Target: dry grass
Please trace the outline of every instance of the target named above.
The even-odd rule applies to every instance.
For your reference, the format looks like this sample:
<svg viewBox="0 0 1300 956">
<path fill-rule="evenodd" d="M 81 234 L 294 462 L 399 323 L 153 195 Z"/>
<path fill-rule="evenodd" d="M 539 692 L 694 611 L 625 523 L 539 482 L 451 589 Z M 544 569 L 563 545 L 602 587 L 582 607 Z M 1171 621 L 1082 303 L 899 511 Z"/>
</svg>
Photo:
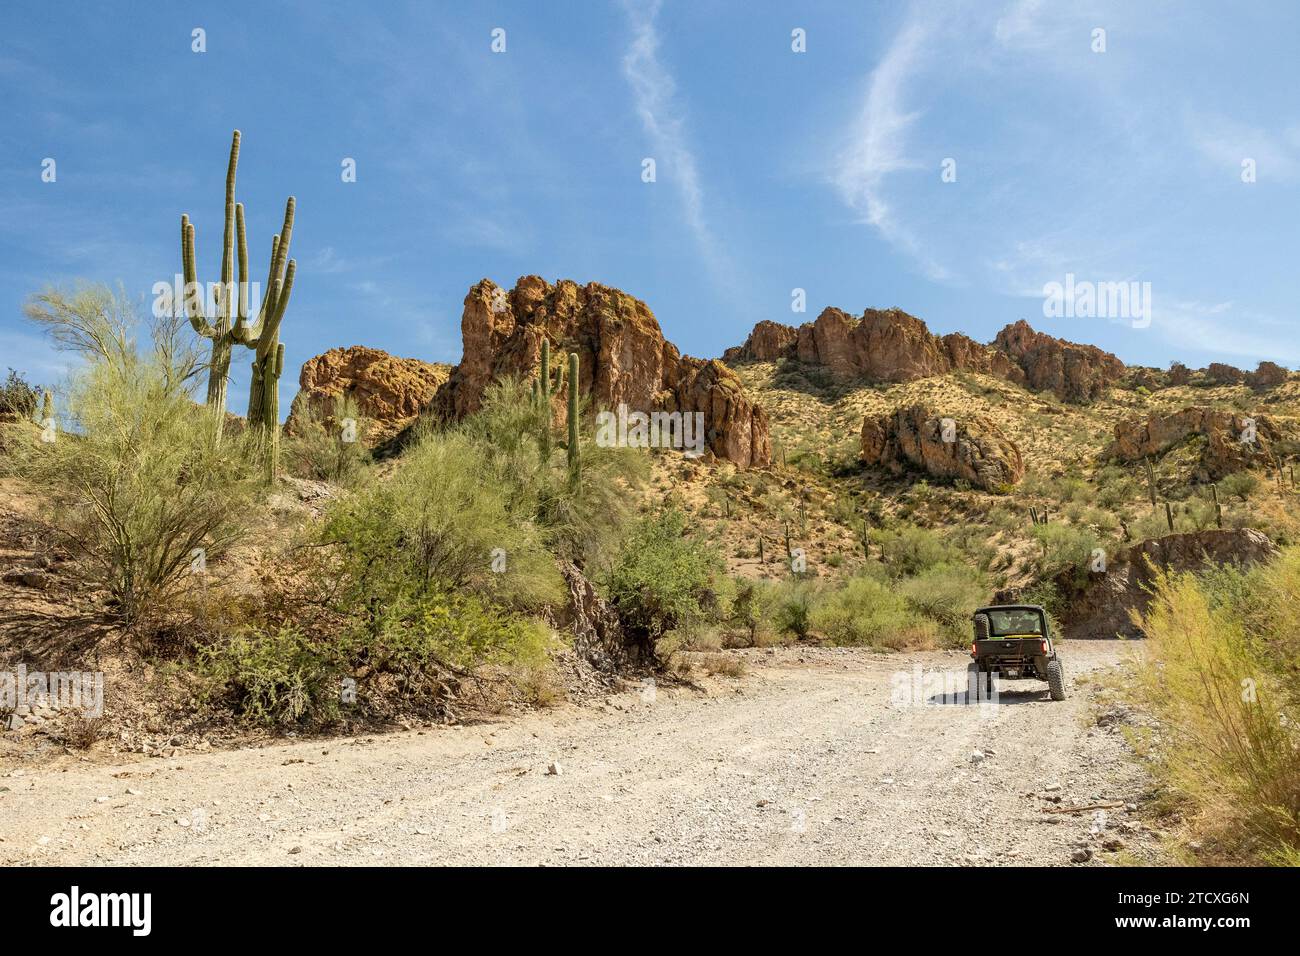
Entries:
<svg viewBox="0 0 1300 956">
<path fill-rule="evenodd" d="M 1142 698 L 1165 727 L 1164 738 L 1153 750 L 1153 766 L 1184 810 L 1190 834 L 1209 861 L 1300 865 L 1300 718 L 1295 681 L 1296 624 L 1300 622 L 1300 552 L 1292 548 L 1278 562 L 1243 575 L 1228 572 L 1209 584 L 1190 574 L 1161 577 L 1152 604 L 1141 623 L 1148 639 L 1141 684 Z"/>
</svg>

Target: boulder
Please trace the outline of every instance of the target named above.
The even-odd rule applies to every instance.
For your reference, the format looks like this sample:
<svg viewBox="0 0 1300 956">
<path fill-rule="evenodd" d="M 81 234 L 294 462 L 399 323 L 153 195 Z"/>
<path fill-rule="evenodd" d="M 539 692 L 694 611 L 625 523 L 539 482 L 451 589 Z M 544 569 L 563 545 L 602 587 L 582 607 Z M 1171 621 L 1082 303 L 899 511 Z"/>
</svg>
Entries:
<svg viewBox="0 0 1300 956">
<path fill-rule="evenodd" d="M 1289 373 L 1287 369 L 1270 361 L 1261 361 L 1254 372 L 1247 373 L 1245 377 L 1246 384 L 1256 389 L 1265 389 L 1278 386 L 1286 382 Z"/>
<path fill-rule="evenodd" d="M 381 444 L 411 424 L 450 374 L 450 366 L 393 356 L 381 350 L 358 346 L 332 349 L 307 361 L 300 372 L 300 389 L 293 402 L 285 428 L 290 434 L 309 406 L 318 417 L 327 418 L 333 414 L 336 400 L 343 396 L 352 398 L 368 424 L 362 438 L 370 446 Z"/>
<path fill-rule="evenodd" d="M 1273 468 L 1278 464 L 1272 448 L 1282 435 L 1275 421 L 1263 415 L 1249 416 L 1202 406 L 1190 406 L 1177 412 L 1166 414 L 1153 413 L 1145 417 L 1121 421 L 1115 427 L 1115 436 L 1104 456 L 1130 462 L 1162 455 L 1190 438 L 1203 435 L 1206 443 L 1194 478 L 1201 481 L 1216 481 L 1230 473 L 1258 465 Z"/>
<path fill-rule="evenodd" d="M 1183 386 L 1188 384 L 1191 380 L 1191 371 L 1184 363 L 1174 361 L 1171 365 L 1168 374 L 1168 378 L 1170 386 Z"/>
<path fill-rule="evenodd" d="M 1206 381 L 1215 385 L 1233 385 L 1240 384 L 1245 381 L 1246 373 L 1240 369 L 1230 365 L 1216 362 L 1207 366 L 1204 373 Z"/>
<path fill-rule="evenodd" d="M 766 412 L 747 396 L 739 379 L 723 363 L 685 357 L 665 337 L 647 304 L 617 289 L 594 283 L 581 286 L 567 279 L 551 284 L 537 276 L 524 276 L 509 293 L 486 278 L 471 288 L 465 299 L 462 320 L 463 357 L 429 404 L 436 415 L 454 421 L 479 409 L 488 384 L 509 375 L 529 379 L 538 373 L 542 341 L 549 340 L 554 368 L 565 366 L 564 354 L 576 351 L 580 361 L 579 387 L 594 411 L 615 410 L 621 403 L 634 412 L 674 411 L 703 413 L 707 447 L 716 456 L 744 468 L 769 464 L 771 448 Z M 558 420 L 568 399 L 567 376 L 557 376 L 554 409 Z"/>
<path fill-rule="evenodd" d="M 972 415 L 940 415 L 925 405 L 917 404 L 878 418 L 866 418 L 861 431 L 861 456 L 866 465 L 886 467 L 898 473 L 908 466 L 916 467 L 935 477 L 965 480 L 984 490 L 1003 492 L 1018 482 L 1024 476 L 1024 462 L 1018 447 L 1001 433 L 989 419 Z"/>
</svg>

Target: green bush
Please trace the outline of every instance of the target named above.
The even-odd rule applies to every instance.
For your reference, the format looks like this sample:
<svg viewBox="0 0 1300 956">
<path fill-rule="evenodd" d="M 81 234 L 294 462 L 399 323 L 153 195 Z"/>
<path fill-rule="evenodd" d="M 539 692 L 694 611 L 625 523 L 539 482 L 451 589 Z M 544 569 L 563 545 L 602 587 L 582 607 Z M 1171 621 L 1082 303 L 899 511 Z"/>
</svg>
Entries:
<svg viewBox="0 0 1300 956">
<path fill-rule="evenodd" d="M 328 414 L 321 414 L 309 404 L 296 408 L 293 419 L 293 433 L 286 436 L 283 444 L 282 459 L 291 473 L 302 478 L 325 481 L 344 486 L 354 486 L 363 476 L 372 457 L 364 440 L 368 423 L 362 418 L 355 399 L 345 395 L 333 400 Z"/>
<path fill-rule="evenodd" d="M 382 691 L 386 707 L 396 698 L 410 704 L 436 707 L 446 687 L 468 669 L 490 664 L 534 665 L 543 658 L 551 636 L 542 623 L 495 608 L 474 596 L 427 590 L 375 607 L 373 615 L 353 614 L 348 625 L 336 631 L 312 635 L 293 627 L 243 632 L 201 649 L 198 672 L 206 687 L 205 698 L 223 697 L 236 712 L 252 722 L 277 725 L 330 723 L 344 712 L 343 680 L 352 679 L 358 708 L 365 712 L 381 708 L 375 696 Z"/>
<path fill-rule="evenodd" d="M 360 607 L 397 602 L 407 597 L 445 589 L 468 590 L 490 600 L 526 611 L 563 599 L 563 584 L 551 553 L 547 552 L 542 531 L 527 513 L 521 513 L 508 485 L 494 478 L 492 453 L 464 432 L 427 432 L 406 450 L 390 478 L 340 501 L 327 513 L 321 539 L 340 548 L 345 578 L 345 599 Z"/>
<path fill-rule="evenodd" d="M 1227 475 L 1220 481 L 1219 486 L 1221 493 L 1230 497 L 1236 497 L 1245 502 L 1259 488 L 1259 479 L 1252 473 L 1245 470 Z"/>
<path fill-rule="evenodd" d="M 758 646 L 771 642 L 780 633 L 775 618 L 775 609 L 778 596 L 778 586 L 765 581 L 742 580 L 738 582 L 729 620 L 730 625 L 740 631 L 743 645 Z"/>
<path fill-rule="evenodd" d="M 1072 570 L 1085 575 L 1090 569 L 1093 551 L 1101 545 L 1098 538 L 1092 529 L 1059 523 L 1033 526 L 1033 534 L 1042 549 L 1041 566 L 1044 576 L 1052 577 L 1065 570 Z"/>
<path fill-rule="evenodd" d="M 33 420 L 41 408 L 43 392 L 39 387 L 30 384 L 17 372 L 10 367 L 6 380 L 0 386 L 0 414 L 10 414 L 26 420 Z"/>
<path fill-rule="evenodd" d="M 987 602 L 988 588 L 981 576 L 973 569 L 964 565 L 947 564 L 933 567 L 899 583 L 897 589 L 909 608 L 935 624 L 948 645 L 960 647 L 969 642 L 974 611 Z"/>
<path fill-rule="evenodd" d="M 814 631 L 832 643 L 840 645 L 881 647 L 894 649 L 932 645 L 939 631 L 937 625 L 911 609 L 907 601 L 890 582 L 866 575 L 848 578 L 840 587 L 822 593 L 814 605 L 811 614 L 811 624 Z"/>
<path fill-rule="evenodd" d="M 556 430 L 546 411 L 535 400 L 528 385 L 511 377 L 488 386 L 481 410 L 461 424 L 459 431 L 484 450 L 485 479 L 505 489 L 513 513 L 538 525 L 546 545 L 553 553 L 590 569 L 608 568 L 635 518 L 635 501 L 648 473 L 648 457 L 637 449 L 605 448 L 584 440 L 579 486 L 574 487 L 567 465 L 567 453 L 553 433 L 548 443 L 543 436 Z"/>
<path fill-rule="evenodd" d="M 938 564 L 960 560 L 961 554 L 935 531 L 910 524 L 903 524 L 893 528 L 871 530 L 870 535 L 872 543 L 881 549 L 881 561 L 894 577 L 910 577 Z"/>
<path fill-rule="evenodd" d="M 130 622 L 161 606 L 179 587 L 202 548 L 203 566 L 220 558 L 244 531 L 257 486 L 246 448 L 238 439 L 220 440 L 211 417 L 190 395 L 190 385 L 201 364 L 174 319 L 158 320 L 149 330 L 147 349 L 138 348 L 134 338 L 139 326 L 129 301 L 101 287 L 88 287 L 72 295 L 49 291 L 29 305 L 29 313 L 49 330 L 56 343 L 79 350 L 83 362 L 60 394 L 61 426 L 39 434 L 27 432 L 8 449 L 8 470 L 42 489 L 47 518 L 79 561 L 69 568 L 88 587 L 107 591 L 113 611 Z"/>
<path fill-rule="evenodd" d="M 812 626 L 812 618 L 816 592 L 813 583 L 800 580 L 787 579 L 778 586 L 772 600 L 772 622 L 778 634 L 790 636 L 802 640 L 810 637 Z"/>
<path fill-rule="evenodd" d="M 641 521 L 632 531 L 608 577 L 606 590 L 625 628 L 649 641 L 657 641 L 671 630 L 692 627 L 700 622 L 722 620 L 729 612 L 726 599 L 730 586 L 724 559 L 713 545 L 686 535 L 686 517 L 677 509 L 668 509 Z"/>
<path fill-rule="evenodd" d="M 1167 785 L 1167 792 L 1180 804 L 1195 851 L 1213 863 L 1297 865 L 1300 861 L 1300 697 L 1294 676 L 1300 640 L 1300 550 L 1291 548 L 1275 562 L 1243 572 L 1223 571 L 1199 579 L 1192 574 L 1158 575 L 1152 602 L 1141 620 L 1146 664 L 1139 687 L 1146 703 L 1162 721 L 1162 740 L 1153 753 L 1152 769 Z"/>
</svg>

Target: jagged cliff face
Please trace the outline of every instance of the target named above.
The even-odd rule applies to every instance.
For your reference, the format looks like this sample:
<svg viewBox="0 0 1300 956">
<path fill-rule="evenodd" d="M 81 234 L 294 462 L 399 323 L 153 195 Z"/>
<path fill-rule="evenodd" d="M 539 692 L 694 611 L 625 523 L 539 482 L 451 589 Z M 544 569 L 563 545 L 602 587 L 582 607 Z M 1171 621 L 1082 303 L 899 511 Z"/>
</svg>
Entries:
<svg viewBox="0 0 1300 956">
<path fill-rule="evenodd" d="M 900 310 L 868 310 L 858 319 L 838 309 L 828 308 L 813 322 L 795 328 L 772 322 L 760 322 L 744 345 L 726 351 L 724 361 L 773 361 L 789 358 L 826 367 L 837 378 L 844 381 L 859 378 L 874 382 L 899 383 L 960 370 L 992 375 L 1029 388 L 1054 392 L 1063 400 L 1082 404 L 1094 400 L 1105 387 L 1118 381 L 1126 369 L 1120 359 L 1093 346 L 1074 344 L 1037 332 L 1022 320 L 1002 330 L 992 345 L 983 345 L 958 332 L 941 337 L 932 334 L 923 321 Z"/>
<path fill-rule="evenodd" d="M 431 402 L 434 412 L 453 421 L 480 408 L 485 389 L 493 381 L 510 375 L 531 379 L 539 367 L 542 341 L 549 340 L 553 356 L 576 351 L 580 361 L 580 389 L 597 412 L 626 404 L 631 411 L 703 412 L 707 448 L 716 456 L 744 468 L 769 464 L 771 451 L 766 413 L 747 396 L 738 378 L 723 363 L 685 357 L 666 339 L 647 304 L 621 291 L 595 283 L 582 286 L 565 279 L 552 284 L 536 276 L 524 276 L 508 292 L 486 278 L 471 288 L 465 299 L 462 319 L 463 359 Z M 567 401 L 567 382 L 563 382 L 555 399 L 557 410 Z"/>
</svg>

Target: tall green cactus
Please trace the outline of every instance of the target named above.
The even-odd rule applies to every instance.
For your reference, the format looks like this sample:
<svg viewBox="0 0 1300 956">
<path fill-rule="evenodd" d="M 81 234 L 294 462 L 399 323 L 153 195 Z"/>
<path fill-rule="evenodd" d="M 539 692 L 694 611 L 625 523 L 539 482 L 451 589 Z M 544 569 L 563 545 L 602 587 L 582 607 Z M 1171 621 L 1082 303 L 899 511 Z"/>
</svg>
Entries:
<svg viewBox="0 0 1300 956">
<path fill-rule="evenodd" d="M 241 134 L 236 130 L 233 135 L 226 179 L 225 217 L 220 285 L 216 293 L 217 316 L 211 323 L 205 314 L 206 299 L 197 280 L 194 227 L 186 213 L 181 216 L 182 267 L 185 286 L 183 294 L 186 314 L 196 333 L 212 341 L 206 403 L 213 412 L 219 430 L 224 419 L 231 357 L 233 348 L 231 304 L 229 294 L 233 277 L 232 249 L 237 232 L 239 241 L 240 289 L 245 289 L 247 279 L 242 204 L 235 204 L 235 182 Z"/>
<path fill-rule="evenodd" d="M 568 362 L 568 411 L 567 415 L 568 437 L 568 463 L 570 479 L 576 488 L 579 484 L 581 476 L 581 464 L 579 442 L 579 355 L 575 352 L 570 352 Z"/>
<path fill-rule="evenodd" d="M 241 134 L 234 130 L 227 174 L 221 281 L 216 297 L 217 314 L 211 323 L 204 314 L 204 304 L 197 278 L 194 226 L 187 215 L 182 215 L 182 250 L 186 313 L 197 334 L 212 340 L 207 401 L 220 431 L 226 407 L 230 365 L 235 342 L 255 350 L 256 355 L 247 416 L 250 427 L 262 431 L 270 470 L 274 474 L 278 444 L 278 382 L 283 366 L 283 348 L 279 341 L 279 328 L 291 293 L 296 265 L 288 256 L 296 200 L 288 198 L 281 233 L 273 238 L 268 278 L 256 324 L 248 327 L 249 277 L 244 207 L 235 201 L 235 186 Z M 239 276 L 235 285 L 235 267 Z"/>
<path fill-rule="evenodd" d="M 250 428 L 257 428 L 268 479 L 273 479 L 278 468 L 279 442 L 279 383 L 283 370 L 284 347 L 279 338 L 279 331 L 292 290 L 296 271 L 296 262 L 288 257 L 295 212 L 295 199 L 291 197 L 287 200 L 282 232 L 272 240 L 271 266 L 268 274 L 267 287 L 256 323 L 250 327 L 241 316 L 232 330 L 234 339 L 254 351 L 247 416 Z"/>
<path fill-rule="evenodd" d="M 539 378 L 534 384 L 534 394 L 544 417 L 542 422 L 539 445 L 543 462 L 548 462 L 551 456 L 552 442 L 551 428 L 552 424 L 551 411 L 551 400 L 555 390 L 551 385 L 550 368 L 550 340 L 542 339 Z"/>
</svg>

